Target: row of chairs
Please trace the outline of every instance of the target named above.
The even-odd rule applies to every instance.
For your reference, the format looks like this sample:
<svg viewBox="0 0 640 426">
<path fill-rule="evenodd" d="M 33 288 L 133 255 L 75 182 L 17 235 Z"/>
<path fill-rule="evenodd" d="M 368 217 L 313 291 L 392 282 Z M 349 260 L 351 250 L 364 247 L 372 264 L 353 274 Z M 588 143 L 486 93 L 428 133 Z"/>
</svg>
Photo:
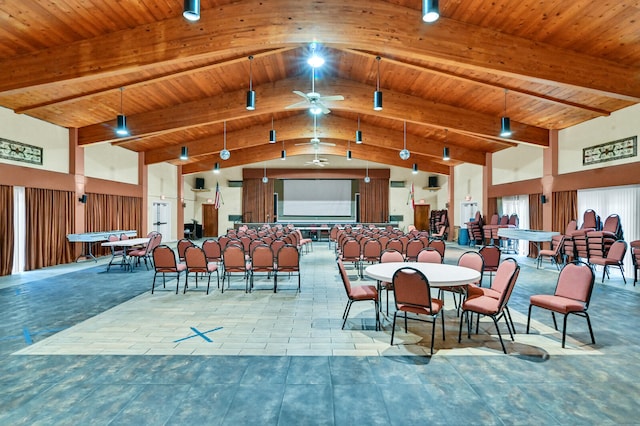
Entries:
<svg viewBox="0 0 640 426">
<path fill-rule="evenodd" d="M 161 244 L 162 236 L 158 231 L 152 231 L 147 234 L 149 241 L 146 245 L 127 249 L 123 248 L 119 250 L 112 246 L 111 249 L 111 258 L 107 266 L 107 273 L 112 265 L 119 264 L 121 267 L 128 268 L 132 265 L 127 261 L 127 257 L 136 259 L 134 261 L 136 265 L 140 265 L 143 259 L 147 270 L 149 269 L 148 262 L 153 265 L 152 257 L 151 254 L 154 248 Z M 111 242 L 122 240 L 128 240 L 129 236 L 123 232 L 121 235 L 112 234 L 108 236 L 107 240 Z M 116 258 L 120 258 L 120 262 L 116 262 Z"/>
<path fill-rule="evenodd" d="M 198 285 L 198 274 L 204 274 L 208 275 L 207 294 L 209 293 L 211 275 L 214 271 L 217 276 L 218 288 L 220 288 L 220 268 L 223 272 L 221 292 L 224 292 L 225 278 L 229 278 L 229 287 L 232 274 L 242 274 L 245 281 L 245 292 L 250 292 L 253 287 L 253 278 L 256 273 L 266 272 L 269 277 L 272 273 L 274 277 L 274 292 L 277 292 L 277 282 L 278 274 L 298 275 L 298 292 L 300 287 L 299 251 L 295 246 L 284 244 L 274 253 L 273 247 L 262 244 L 256 245 L 248 256 L 240 244 L 227 244 L 223 251 L 219 242 L 213 239 L 205 240 L 200 248 L 191 241 L 186 239 L 179 242 L 177 248 L 177 253 L 171 248 L 165 245 L 158 246 L 153 252 L 155 271 L 152 288 L 152 295 L 154 291 L 157 275 L 162 274 L 164 287 L 166 282 L 166 274 L 175 274 L 177 278 L 176 293 L 178 293 L 181 273 L 185 272 L 184 294 L 188 287 L 188 278 L 190 273 L 195 274 L 196 289 Z"/>
</svg>

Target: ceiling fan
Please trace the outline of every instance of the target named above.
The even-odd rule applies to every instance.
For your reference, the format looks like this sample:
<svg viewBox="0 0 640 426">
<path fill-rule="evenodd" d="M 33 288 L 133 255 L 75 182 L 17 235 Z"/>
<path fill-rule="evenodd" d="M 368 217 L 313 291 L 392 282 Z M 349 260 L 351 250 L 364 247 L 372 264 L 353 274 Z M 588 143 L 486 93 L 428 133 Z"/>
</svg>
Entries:
<svg viewBox="0 0 640 426">
<path fill-rule="evenodd" d="M 292 91 L 306 100 L 286 106 L 285 109 L 297 108 L 302 106 L 309 105 L 311 113 L 315 115 L 322 113 L 326 114 L 330 113 L 329 108 L 323 103 L 326 101 L 333 101 L 344 100 L 344 96 L 338 95 L 323 96 L 315 91 L 315 68 L 312 68 L 312 88 L 310 93 L 306 93 L 296 90 Z"/>
<path fill-rule="evenodd" d="M 311 138 L 309 142 L 294 144 L 297 146 L 312 145 L 315 150 L 319 149 L 320 144 L 321 145 L 326 146 L 337 146 L 333 143 L 325 142 L 320 141 L 320 140 L 317 136 L 317 120 L 315 115 L 313 116 L 314 124 L 314 134 L 313 138 Z"/>
<path fill-rule="evenodd" d="M 305 162 L 305 165 L 312 165 L 320 167 L 324 167 L 325 165 L 329 164 L 328 159 L 318 157 L 317 151 L 316 151 L 313 159 L 309 161 Z"/>
</svg>

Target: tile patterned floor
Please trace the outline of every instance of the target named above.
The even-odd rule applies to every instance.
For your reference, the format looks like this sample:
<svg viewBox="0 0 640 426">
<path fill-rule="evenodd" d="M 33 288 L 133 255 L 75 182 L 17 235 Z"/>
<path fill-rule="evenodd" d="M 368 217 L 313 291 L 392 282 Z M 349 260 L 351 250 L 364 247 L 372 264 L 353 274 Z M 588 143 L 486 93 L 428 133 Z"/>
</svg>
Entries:
<svg viewBox="0 0 640 426">
<path fill-rule="evenodd" d="M 568 348 L 563 350 L 548 314 L 534 313 L 534 334 L 524 335 L 529 294 L 553 291 L 557 274 L 554 269 L 536 270 L 528 259 L 519 258 L 523 268 L 510 304 L 518 332 L 515 342 L 507 343 L 508 355 L 502 354 L 491 323 L 483 321 L 480 333 L 457 344 L 458 323 L 452 309 L 446 311 L 447 325 L 445 342 L 437 328 L 434 356 L 428 357 L 429 328 L 410 321 L 409 333 L 398 333 L 404 344 L 389 346 L 391 327 L 387 320 L 382 331 L 374 331 L 373 306 L 369 302 L 355 303 L 344 331 L 340 319 L 346 300 L 331 251 L 317 243 L 315 252 L 303 257 L 303 292 L 296 293 L 294 281 L 285 280 L 276 295 L 265 278 L 257 280 L 255 292 L 246 295 L 240 278 L 233 278 L 231 291 L 204 293 L 201 286 L 176 295 L 174 282 L 152 296 L 149 291 L 153 273 L 138 269 L 133 274 L 116 270 L 105 274 L 103 264 L 68 265 L 0 279 L 0 424 L 349 424 L 462 424 L 637 424 L 640 411 L 638 362 L 640 294 L 630 283 L 625 286 L 616 271 L 607 285 L 597 284 L 590 309 L 597 343 L 591 346 L 582 319 L 569 320 Z M 464 249 L 452 244 L 447 247 L 447 262 L 453 263 Z M 362 282 L 350 271 L 354 284 Z M 212 342 L 194 333 L 192 326 Z"/>
</svg>

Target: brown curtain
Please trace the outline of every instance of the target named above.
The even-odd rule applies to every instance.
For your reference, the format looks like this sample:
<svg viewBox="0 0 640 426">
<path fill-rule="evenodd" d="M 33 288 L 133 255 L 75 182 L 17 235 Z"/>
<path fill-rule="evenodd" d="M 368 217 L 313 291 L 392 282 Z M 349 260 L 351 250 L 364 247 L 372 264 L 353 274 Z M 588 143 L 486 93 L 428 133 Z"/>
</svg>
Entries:
<svg viewBox="0 0 640 426">
<path fill-rule="evenodd" d="M 136 230 L 139 236 L 141 236 L 142 229 L 142 198 L 136 197 L 89 193 L 87 196 L 87 201 L 85 205 L 85 226 L 86 232 L 99 232 L 121 230 Z M 109 253 L 108 249 L 100 247 L 97 243 L 93 249 L 95 255 L 105 255 Z"/>
<path fill-rule="evenodd" d="M 261 178 L 245 178 L 243 182 L 243 198 L 242 207 L 243 221 L 249 223 L 262 223 L 274 221 L 273 212 L 274 207 L 273 203 L 274 185 L 274 179 L 269 179 L 268 183 L 263 183 Z"/>
<path fill-rule="evenodd" d="M 487 199 L 487 205 L 485 209 L 485 223 L 489 223 L 491 219 L 491 217 L 495 214 L 499 214 L 498 209 L 498 205 L 497 198 L 493 197 Z"/>
<path fill-rule="evenodd" d="M 10 275 L 13 267 L 14 242 L 13 201 L 13 186 L 0 185 L 0 236 L 2 236 L 0 239 L 0 276 Z"/>
<path fill-rule="evenodd" d="M 26 220 L 26 249 L 25 270 L 33 270 L 73 261 L 73 247 L 67 240 L 66 235 L 73 232 L 75 208 L 75 196 L 74 192 L 32 188 L 25 188 Z"/>
<path fill-rule="evenodd" d="M 385 223 L 389 221 L 389 179 L 371 179 L 368 184 L 361 180 L 359 181 L 360 201 L 360 221 L 363 223 Z"/>
<path fill-rule="evenodd" d="M 543 226 L 543 218 L 541 198 L 542 194 L 538 193 L 536 194 L 529 194 L 529 228 L 536 230 L 542 230 Z M 529 252 L 528 257 L 537 257 L 537 247 L 535 243 L 531 242 L 529 244 Z"/>
<path fill-rule="evenodd" d="M 577 190 L 569 190 L 571 191 L 553 192 L 552 197 L 553 206 L 552 221 L 552 230 L 558 232 L 564 233 L 567 225 L 571 220 L 577 220 Z"/>
</svg>

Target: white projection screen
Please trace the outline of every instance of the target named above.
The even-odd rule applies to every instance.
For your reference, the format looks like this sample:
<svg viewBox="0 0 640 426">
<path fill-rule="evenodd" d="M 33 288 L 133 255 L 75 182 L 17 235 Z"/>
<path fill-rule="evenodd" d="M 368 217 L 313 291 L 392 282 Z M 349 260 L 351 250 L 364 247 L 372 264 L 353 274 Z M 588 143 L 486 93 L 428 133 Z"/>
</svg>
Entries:
<svg viewBox="0 0 640 426">
<path fill-rule="evenodd" d="M 351 217 L 351 180 L 283 180 L 283 208 L 282 213 L 286 216 L 322 216 L 333 217 L 344 216 Z"/>
</svg>

